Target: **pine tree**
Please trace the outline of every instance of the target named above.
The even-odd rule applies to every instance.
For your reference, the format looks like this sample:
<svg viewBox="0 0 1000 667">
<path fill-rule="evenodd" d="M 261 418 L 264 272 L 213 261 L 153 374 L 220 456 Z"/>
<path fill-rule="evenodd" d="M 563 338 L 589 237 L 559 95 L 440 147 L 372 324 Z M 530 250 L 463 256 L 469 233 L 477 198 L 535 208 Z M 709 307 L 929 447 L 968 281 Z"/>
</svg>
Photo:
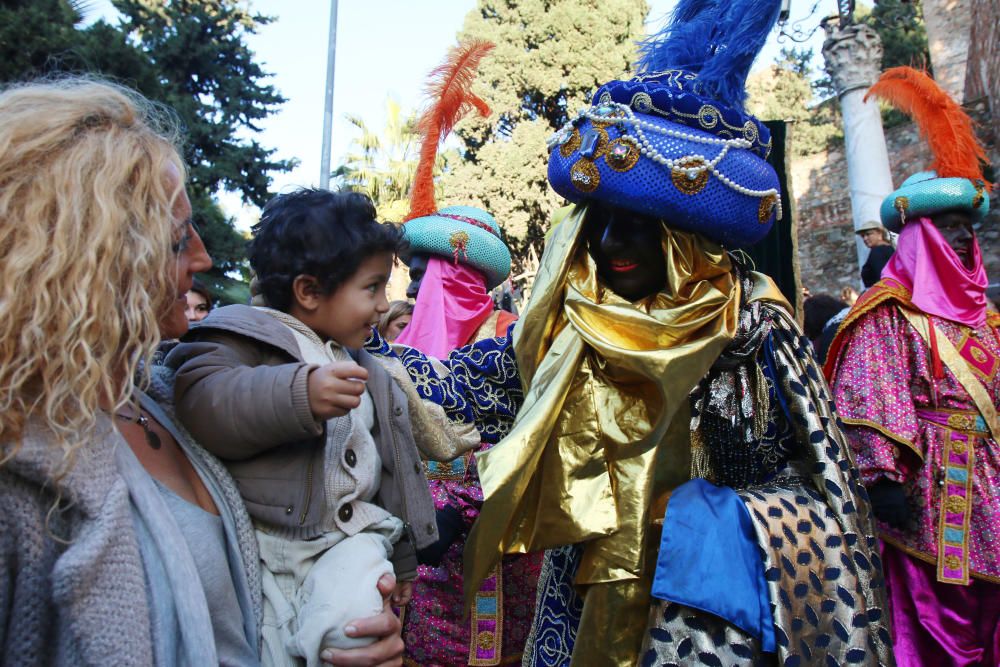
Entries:
<svg viewBox="0 0 1000 667">
<path fill-rule="evenodd" d="M 184 157 L 189 167 L 188 187 L 196 221 L 216 266 L 204 277 L 216 296 L 226 301 L 244 301 L 248 296 L 245 280 L 245 240 L 213 199 L 218 190 L 238 192 L 244 201 L 260 206 L 267 201 L 271 172 L 289 170 L 293 163 L 273 159 L 273 152 L 251 138 L 261 120 L 272 114 L 284 100 L 273 87 L 262 82 L 266 77 L 245 40 L 272 19 L 248 11 L 240 0 L 113 0 L 123 19 L 114 25 L 99 21 L 85 28 L 82 21 L 89 8 L 87 2 L 63 0 L 0 0 L 0 81 L 17 81 L 54 73 L 96 73 L 138 90 L 145 96 L 174 110 L 185 133 Z"/>
</svg>

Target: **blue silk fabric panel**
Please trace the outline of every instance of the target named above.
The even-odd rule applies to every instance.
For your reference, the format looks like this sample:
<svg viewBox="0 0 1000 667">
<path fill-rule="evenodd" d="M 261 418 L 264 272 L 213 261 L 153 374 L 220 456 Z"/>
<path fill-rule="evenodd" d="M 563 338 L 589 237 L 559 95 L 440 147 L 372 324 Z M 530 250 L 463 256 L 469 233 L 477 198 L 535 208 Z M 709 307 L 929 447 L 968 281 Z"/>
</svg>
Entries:
<svg viewBox="0 0 1000 667">
<path fill-rule="evenodd" d="M 694 479 L 677 488 L 670 496 L 652 589 L 653 597 L 685 605 L 717 615 L 760 640 L 763 652 L 776 651 L 773 621 L 760 552 L 749 514 L 743 502 L 730 487 L 718 487 L 703 479 Z"/>
</svg>

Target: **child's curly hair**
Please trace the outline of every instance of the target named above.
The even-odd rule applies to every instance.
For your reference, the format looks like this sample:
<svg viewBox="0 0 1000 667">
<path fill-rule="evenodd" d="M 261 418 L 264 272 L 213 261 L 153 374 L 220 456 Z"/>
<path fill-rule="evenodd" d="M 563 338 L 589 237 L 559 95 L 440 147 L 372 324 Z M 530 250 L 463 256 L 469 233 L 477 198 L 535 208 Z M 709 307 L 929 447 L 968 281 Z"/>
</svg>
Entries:
<svg viewBox="0 0 1000 667">
<path fill-rule="evenodd" d="M 398 252 L 403 244 L 401 226 L 378 223 L 374 204 L 367 195 L 348 191 L 338 192 L 304 188 L 293 192 L 276 196 L 264 207 L 259 223 L 253 227 L 254 237 L 248 247 L 249 260 L 257 281 L 257 288 L 270 307 L 287 312 L 293 303 L 292 285 L 298 275 L 314 276 L 325 294 L 331 294 L 356 271 L 364 260 L 378 252 Z"/>
</svg>

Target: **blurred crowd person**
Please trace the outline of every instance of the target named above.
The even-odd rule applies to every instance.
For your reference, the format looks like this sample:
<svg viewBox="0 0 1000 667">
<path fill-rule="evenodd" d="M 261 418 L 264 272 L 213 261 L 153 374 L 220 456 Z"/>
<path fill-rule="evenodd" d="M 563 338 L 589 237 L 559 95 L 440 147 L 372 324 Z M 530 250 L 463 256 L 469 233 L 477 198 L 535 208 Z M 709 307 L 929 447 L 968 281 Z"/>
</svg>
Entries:
<svg viewBox="0 0 1000 667">
<path fill-rule="evenodd" d="M 840 292 L 840 300 L 844 302 L 849 306 L 853 306 L 859 297 L 857 290 L 853 287 L 849 286 L 844 286 Z"/>
<path fill-rule="evenodd" d="M 199 280 L 195 278 L 191 287 L 185 295 L 187 304 L 185 312 L 187 318 L 190 323 L 198 322 L 206 318 L 211 311 L 213 306 L 211 294 L 205 285 Z"/>
<path fill-rule="evenodd" d="M 803 324 L 803 331 L 812 343 L 817 360 L 821 365 L 825 362 L 827 351 L 837 329 L 851 307 L 850 303 L 827 294 L 821 293 L 806 299 L 803 304 L 804 319 Z"/>
<path fill-rule="evenodd" d="M 866 289 L 875 284 L 880 278 L 883 269 L 894 253 L 894 249 L 889 231 L 878 221 L 873 220 L 862 223 L 856 231 L 869 251 L 866 261 L 861 270 L 861 278 Z"/>
<path fill-rule="evenodd" d="M 405 300 L 395 300 L 389 303 L 388 309 L 379 319 L 377 328 L 382 337 L 387 341 L 391 342 L 395 341 L 403 329 L 410 323 L 414 309 L 414 305 Z"/>
</svg>

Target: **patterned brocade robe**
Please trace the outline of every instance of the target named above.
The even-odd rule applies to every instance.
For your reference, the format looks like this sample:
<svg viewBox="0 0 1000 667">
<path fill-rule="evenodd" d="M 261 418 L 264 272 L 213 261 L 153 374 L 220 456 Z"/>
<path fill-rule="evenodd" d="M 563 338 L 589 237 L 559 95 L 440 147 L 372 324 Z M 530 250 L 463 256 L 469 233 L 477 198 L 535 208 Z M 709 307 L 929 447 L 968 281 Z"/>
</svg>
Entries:
<svg viewBox="0 0 1000 667">
<path fill-rule="evenodd" d="M 464 524 L 462 535 L 451 545 L 438 567 L 419 566 L 412 600 L 405 612 L 403 635 L 406 647 L 403 659 L 405 665 L 416 667 L 451 667 L 519 664 L 534 612 L 535 590 L 541 563 L 541 553 L 506 557 L 481 588 L 471 618 L 465 618 L 463 604 L 463 568 L 462 557 L 466 537 L 482 506 L 483 496 L 471 451 L 459 458 L 447 463 L 424 461 L 424 467 L 436 509 L 453 508 L 461 514 Z M 504 335 L 516 317 L 504 311 L 494 311 L 481 325 L 468 343 Z M 478 451 L 483 451 L 499 440 L 506 431 L 499 428 L 484 435 L 484 442 Z"/>
<path fill-rule="evenodd" d="M 868 486 L 883 478 L 904 484 L 912 517 L 910 525 L 903 530 L 879 523 L 880 538 L 912 556 L 938 566 L 939 581 L 961 584 L 970 577 L 1000 584 L 1000 448 L 989 432 L 975 404 L 949 364 L 943 363 L 936 370 L 930 346 L 904 315 L 903 309 L 915 311 L 904 288 L 882 281 L 865 294 L 845 320 L 831 348 L 827 371 L 832 377 L 835 402 L 852 445 L 863 482 Z M 935 317 L 932 322 L 937 336 L 945 336 L 963 358 L 958 371 L 981 384 L 995 407 L 1000 404 L 1000 316 L 991 313 L 985 326 L 975 329 Z"/>
</svg>

